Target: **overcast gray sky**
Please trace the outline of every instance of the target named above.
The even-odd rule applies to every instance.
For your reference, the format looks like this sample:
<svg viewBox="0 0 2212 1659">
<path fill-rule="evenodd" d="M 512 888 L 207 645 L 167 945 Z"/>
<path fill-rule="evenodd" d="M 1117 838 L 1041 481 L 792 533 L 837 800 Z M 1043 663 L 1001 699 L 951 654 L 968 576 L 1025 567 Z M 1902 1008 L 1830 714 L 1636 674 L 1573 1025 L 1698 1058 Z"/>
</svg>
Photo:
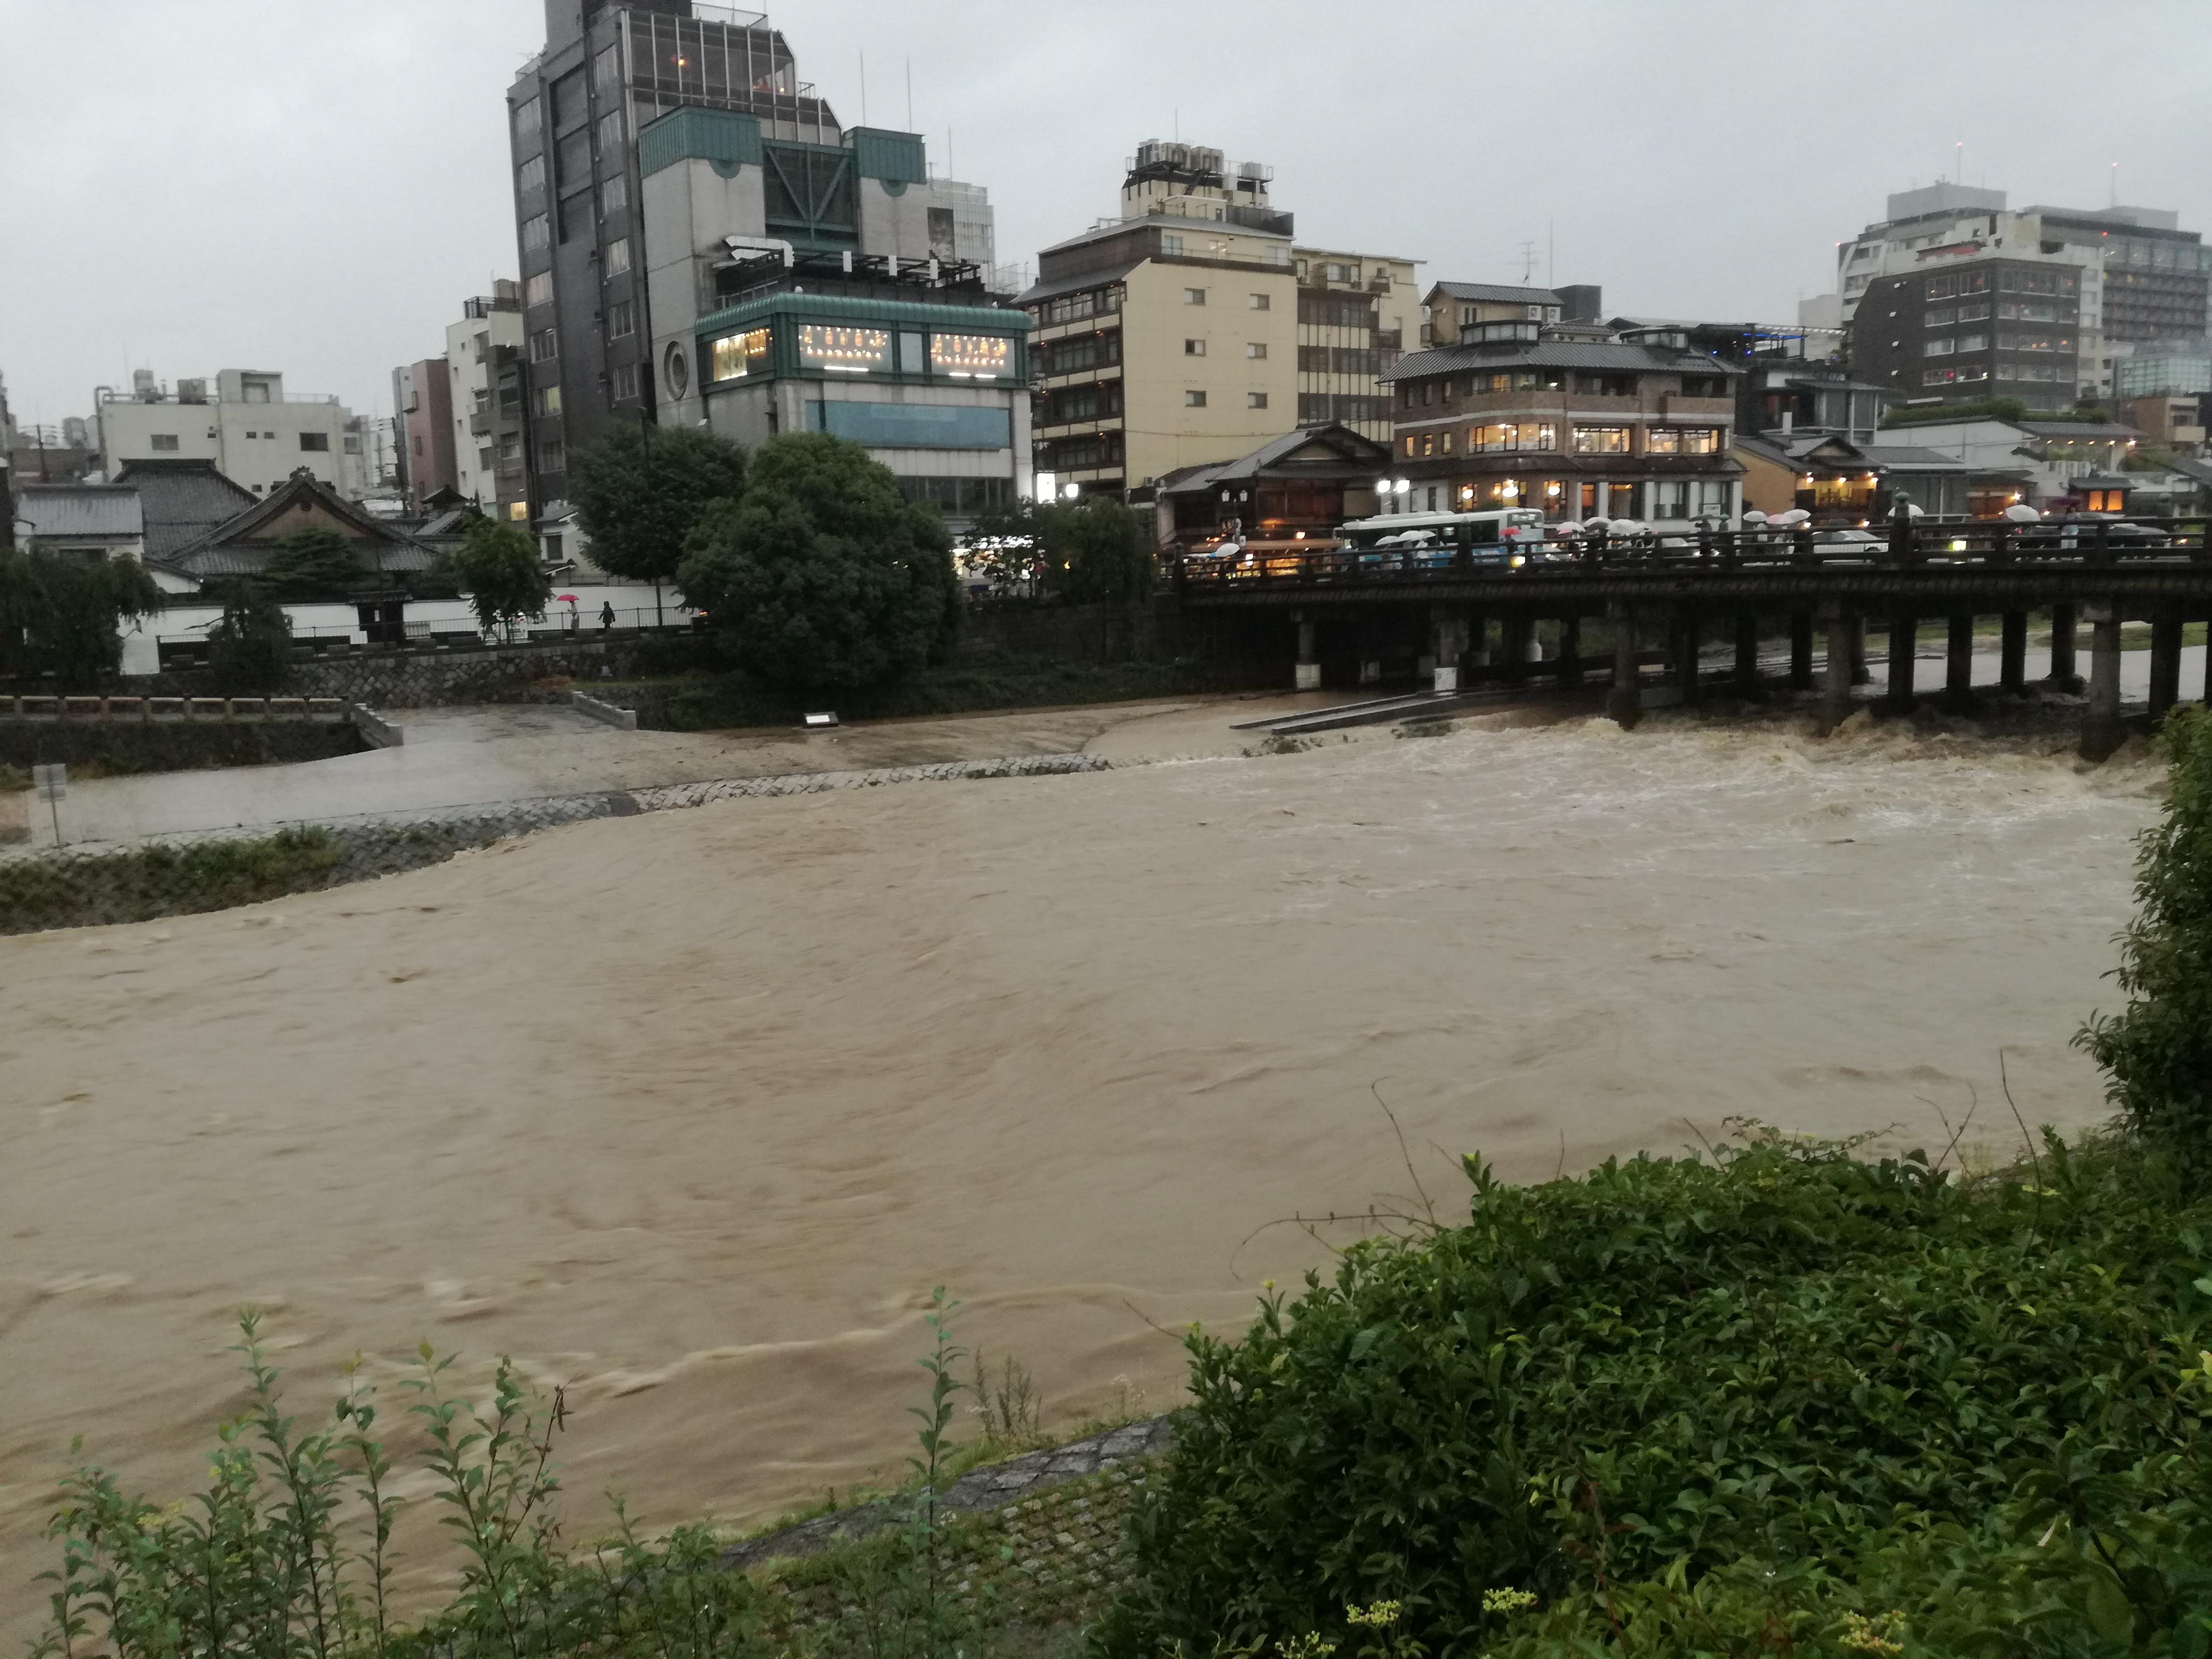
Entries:
<svg viewBox="0 0 2212 1659">
<path fill-rule="evenodd" d="M 1559 0 L 1514 6 L 1419 0 L 794 0 L 770 15 L 844 123 L 860 123 L 862 52 L 872 124 L 904 125 L 906 64 L 933 162 L 991 191 L 1001 260 L 1020 260 L 1115 209 L 1122 161 L 1141 138 L 1180 135 L 1276 167 L 1275 204 L 1295 211 L 1302 240 L 1422 259 L 1424 278 L 1518 281 L 1523 243 L 1556 246 L 1555 280 L 1602 283 L 1611 311 L 1788 321 L 1798 296 L 1829 288 L 1834 243 L 1881 213 L 1884 194 L 1948 174 L 1961 139 L 1966 182 L 2008 189 L 2014 203 L 2104 204 L 2116 161 L 2122 202 L 2179 210 L 2185 227 L 2212 229 L 2212 0 L 2139 0 L 2101 9 L 2060 0 L 1878 0 L 1845 6 L 1781 0 Z M 517 265 L 502 118 L 504 87 L 544 39 L 541 0 L 0 0 L 0 370 L 23 422 L 88 413 L 92 388 L 149 366 L 167 381 L 236 366 L 282 370 L 291 390 L 340 393 L 357 412 L 388 412 L 390 367 L 438 352 L 460 301 Z"/>
</svg>

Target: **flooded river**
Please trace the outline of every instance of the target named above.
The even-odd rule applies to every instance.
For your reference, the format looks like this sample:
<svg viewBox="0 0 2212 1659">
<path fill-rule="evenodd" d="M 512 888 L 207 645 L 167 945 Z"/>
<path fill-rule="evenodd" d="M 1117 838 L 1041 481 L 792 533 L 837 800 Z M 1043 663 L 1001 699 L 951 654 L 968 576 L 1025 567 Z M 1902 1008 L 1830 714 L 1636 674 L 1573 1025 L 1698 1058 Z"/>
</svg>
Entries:
<svg viewBox="0 0 2212 1659">
<path fill-rule="evenodd" d="M 2098 1079 L 2067 1039 L 2101 998 L 2156 777 L 2140 762 L 2083 775 L 2069 759 L 1860 733 L 1817 745 L 1773 730 L 1698 731 L 1657 718 L 1632 736 L 1580 719 L 1260 757 L 1171 759 L 1092 775 L 885 787 L 587 823 L 390 880 L 223 915 L 0 940 L 0 1638 L 33 1609 L 34 1539 L 70 1437 L 164 1498 L 193 1477 L 214 1423 L 238 1408 L 229 1310 L 258 1302 L 302 1411 L 319 1410 L 346 1355 L 388 1383 L 428 1337 L 475 1383 L 500 1352 L 571 1391 L 565 1484 L 586 1517 L 611 1486 L 651 1524 L 703 1514 L 740 1520 L 899 1468 L 930 1286 L 965 1297 L 964 1336 L 1034 1370 L 1054 1418 L 1176 1400 L 1182 1324 L 1239 1325 L 1257 1285 L 1324 1259 L 1288 1218 L 1402 1201 L 1411 1184 L 1377 1096 L 1395 1111 L 1421 1179 L 1447 1213 L 1461 1203 L 1451 1155 L 1478 1150 L 1524 1181 L 1644 1147 L 1672 1152 L 1739 1114 L 1830 1134 L 1884 1126 L 1941 1145 L 1965 1119 L 1978 1157 L 2018 1146 L 1998 1060 L 2029 1123 L 2099 1117 Z M 1218 750 L 1227 718 L 1216 708 L 1115 726 L 1092 746 L 1121 762 Z M 434 1566 L 419 1515 L 403 1577 L 419 1593 Z"/>
</svg>

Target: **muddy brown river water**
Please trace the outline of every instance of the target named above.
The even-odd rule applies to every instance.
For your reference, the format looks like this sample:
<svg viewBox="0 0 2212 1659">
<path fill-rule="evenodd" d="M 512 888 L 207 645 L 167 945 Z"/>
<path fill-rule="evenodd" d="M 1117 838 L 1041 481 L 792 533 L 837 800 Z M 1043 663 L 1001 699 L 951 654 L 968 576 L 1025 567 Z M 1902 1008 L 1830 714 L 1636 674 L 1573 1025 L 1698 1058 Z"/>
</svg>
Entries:
<svg viewBox="0 0 2212 1659">
<path fill-rule="evenodd" d="M 1582 720 L 1261 757 L 1175 760 L 1078 776 L 908 786 L 587 823 L 389 880 L 222 915 L 0 940 L 0 1637 L 28 1628 L 41 1524 L 71 1437 L 161 1497 L 184 1491 L 216 1420 L 238 1408 L 229 1314 L 257 1302 L 302 1411 L 321 1410 L 346 1355 L 388 1383 L 427 1337 L 475 1384 L 503 1351 L 575 1408 L 560 1455 L 583 1523 L 612 1487 L 647 1521 L 759 1518 L 821 1490 L 899 1472 L 930 1286 L 966 1298 L 965 1335 L 1031 1367 L 1056 1418 L 1176 1397 L 1182 1324 L 1239 1325 L 1258 1285 L 1325 1259 L 1288 1215 L 1359 1210 L 1410 1186 L 1379 1092 L 1443 1209 L 1459 1204 L 1452 1155 L 1477 1149 L 1519 1180 L 1645 1148 L 1672 1152 L 1740 1114 L 1821 1133 L 1881 1127 L 1941 1145 L 1967 1115 L 1973 1156 L 2003 1157 L 2020 1136 L 1998 1090 L 2000 1053 L 2026 1120 L 2077 1126 L 2101 1115 L 2096 1078 L 2067 1039 L 2100 996 L 2157 776 L 2139 761 L 2086 775 L 2063 757 L 1856 735 L 1820 745 L 1776 731 L 1703 732 L 1656 720 L 1632 736 Z M 1190 714 L 1109 731 L 1095 746 L 1122 759 L 1204 750 Z M 418 1516 L 404 1578 L 419 1594 L 440 1567 Z"/>
</svg>

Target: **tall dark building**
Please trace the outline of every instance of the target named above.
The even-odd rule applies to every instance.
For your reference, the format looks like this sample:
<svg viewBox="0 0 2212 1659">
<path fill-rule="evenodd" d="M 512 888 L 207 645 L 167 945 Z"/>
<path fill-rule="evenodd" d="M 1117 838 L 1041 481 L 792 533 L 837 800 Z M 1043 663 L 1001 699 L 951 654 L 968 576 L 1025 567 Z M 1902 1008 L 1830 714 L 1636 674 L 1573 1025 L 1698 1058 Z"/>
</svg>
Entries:
<svg viewBox="0 0 2212 1659">
<path fill-rule="evenodd" d="M 804 153 L 835 153 L 844 139 L 834 112 L 797 76 L 791 51 L 763 15 L 682 0 L 546 0 L 547 44 L 522 70 L 507 93 L 524 312 L 532 505 L 538 514 L 568 495 L 568 453 L 618 420 L 650 421 L 656 404 L 637 137 L 658 117 L 684 106 L 738 112 L 757 118 L 763 138 L 790 141 Z M 817 181 L 796 180 L 802 195 Z"/>
<path fill-rule="evenodd" d="M 1859 380 L 1894 392 L 1902 400 L 1969 401 L 1992 397 L 2016 398 L 2031 409 L 2063 410 L 2075 405 L 2080 380 L 2081 289 L 2079 267 L 2055 261 L 1978 258 L 1934 264 L 1911 275 L 1877 278 L 1866 289 L 1852 321 L 1852 372 Z"/>
</svg>

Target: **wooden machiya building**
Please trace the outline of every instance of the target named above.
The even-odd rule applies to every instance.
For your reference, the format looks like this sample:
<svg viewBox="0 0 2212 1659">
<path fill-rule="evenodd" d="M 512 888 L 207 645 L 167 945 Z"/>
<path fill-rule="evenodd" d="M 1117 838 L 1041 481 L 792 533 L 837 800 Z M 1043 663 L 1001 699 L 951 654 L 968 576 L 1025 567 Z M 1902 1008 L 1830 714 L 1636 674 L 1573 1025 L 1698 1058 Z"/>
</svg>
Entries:
<svg viewBox="0 0 2212 1659">
<path fill-rule="evenodd" d="M 1614 333 L 1601 326 L 1502 321 L 1480 324 L 1455 345 L 1412 354 L 1385 373 L 1394 395 L 1393 470 L 1410 488 L 1395 495 L 1394 510 L 1485 510 L 1510 507 L 1541 508 L 1547 520 L 1630 519 L 1657 525 L 1669 520 L 1732 520 L 1741 512 L 1743 466 L 1730 455 L 1739 367 L 1692 350 L 1680 330 L 1652 327 Z"/>
<path fill-rule="evenodd" d="M 1376 512 L 1376 484 L 1393 465 L 1389 448 L 1341 423 L 1328 422 L 1300 428 L 1236 460 L 1182 469 L 1159 482 L 1156 521 L 1162 547 L 1205 550 L 1234 532 L 1249 546 L 1329 540 L 1344 522 Z"/>
</svg>

